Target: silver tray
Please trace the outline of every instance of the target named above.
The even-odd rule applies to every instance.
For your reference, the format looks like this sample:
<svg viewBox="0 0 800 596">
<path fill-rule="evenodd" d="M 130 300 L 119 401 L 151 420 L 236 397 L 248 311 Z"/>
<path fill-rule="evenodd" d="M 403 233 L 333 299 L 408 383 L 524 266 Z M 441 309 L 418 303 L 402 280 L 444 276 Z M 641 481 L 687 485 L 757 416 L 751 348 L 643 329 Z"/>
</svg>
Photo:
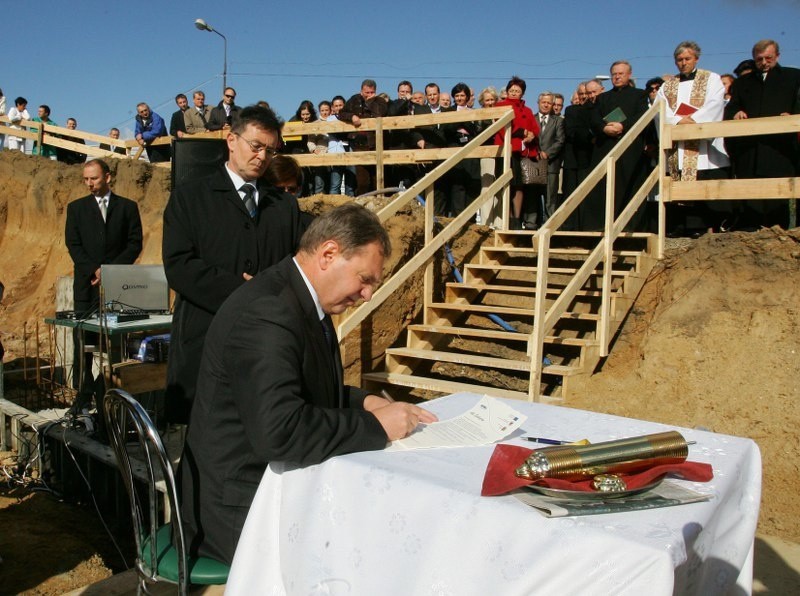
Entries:
<svg viewBox="0 0 800 596">
<path fill-rule="evenodd" d="M 640 494 L 646 492 L 655 488 L 662 483 L 663 478 L 660 479 L 639 488 L 616 492 L 584 491 L 551 488 L 537 485 L 529 485 L 524 487 L 549 497 L 576 500 L 601 500 L 618 499 Z"/>
</svg>

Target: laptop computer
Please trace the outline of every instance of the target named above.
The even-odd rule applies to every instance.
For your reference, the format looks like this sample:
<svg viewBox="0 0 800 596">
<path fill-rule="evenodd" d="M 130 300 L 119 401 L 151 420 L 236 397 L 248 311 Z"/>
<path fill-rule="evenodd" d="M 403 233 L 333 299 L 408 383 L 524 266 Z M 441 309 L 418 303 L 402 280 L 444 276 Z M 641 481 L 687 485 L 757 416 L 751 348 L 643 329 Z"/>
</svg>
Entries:
<svg viewBox="0 0 800 596">
<path fill-rule="evenodd" d="M 165 313 L 169 311 L 169 289 L 163 265 L 105 265 L 101 266 L 101 286 L 107 312 L 143 311 L 153 313 Z"/>
</svg>

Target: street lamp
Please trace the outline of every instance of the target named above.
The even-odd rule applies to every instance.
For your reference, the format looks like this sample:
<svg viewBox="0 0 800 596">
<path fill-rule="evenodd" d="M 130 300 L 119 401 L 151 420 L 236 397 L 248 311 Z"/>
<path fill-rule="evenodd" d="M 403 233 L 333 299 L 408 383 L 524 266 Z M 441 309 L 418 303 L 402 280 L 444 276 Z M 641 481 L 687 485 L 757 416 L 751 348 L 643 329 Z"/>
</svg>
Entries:
<svg viewBox="0 0 800 596">
<path fill-rule="evenodd" d="M 196 29 L 203 31 L 214 32 L 224 39 L 224 54 L 223 77 L 223 94 L 227 84 L 227 40 L 225 36 L 202 19 L 198 18 L 194 22 Z"/>
</svg>

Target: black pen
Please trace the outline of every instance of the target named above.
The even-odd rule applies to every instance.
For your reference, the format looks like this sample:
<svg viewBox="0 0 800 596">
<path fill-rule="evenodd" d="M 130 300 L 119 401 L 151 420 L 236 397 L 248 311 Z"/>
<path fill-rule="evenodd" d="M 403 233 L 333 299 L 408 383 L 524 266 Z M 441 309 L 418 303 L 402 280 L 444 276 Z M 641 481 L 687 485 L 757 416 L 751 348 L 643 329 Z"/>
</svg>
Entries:
<svg viewBox="0 0 800 596">
<path fill-rule="evenodd" d="M 569 441 L 565 441 L 546 438 L 534 437 L 521 437 L 525 440 L 544 444 L 555 445 L 562 445 L 569 444 Z"/>
</svg>

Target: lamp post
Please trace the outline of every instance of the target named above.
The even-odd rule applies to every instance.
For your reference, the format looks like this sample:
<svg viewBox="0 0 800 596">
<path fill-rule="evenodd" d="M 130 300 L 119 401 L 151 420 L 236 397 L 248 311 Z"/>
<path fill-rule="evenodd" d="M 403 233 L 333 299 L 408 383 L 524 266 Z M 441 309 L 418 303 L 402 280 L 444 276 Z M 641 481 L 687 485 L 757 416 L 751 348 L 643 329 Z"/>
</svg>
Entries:
<svg viewBox="0 0 800 596">
<path fill-rule="evenodd" d="M 214 32 L 224 39 L 224 53 L 223 76 L 223 94 L 226 87 L 227 89 L 227 39 L 223 34 L 211 26 L 202 19 L 198 18 L 194 22 L 196 29 L 203 31 Z"/>
</svg>

